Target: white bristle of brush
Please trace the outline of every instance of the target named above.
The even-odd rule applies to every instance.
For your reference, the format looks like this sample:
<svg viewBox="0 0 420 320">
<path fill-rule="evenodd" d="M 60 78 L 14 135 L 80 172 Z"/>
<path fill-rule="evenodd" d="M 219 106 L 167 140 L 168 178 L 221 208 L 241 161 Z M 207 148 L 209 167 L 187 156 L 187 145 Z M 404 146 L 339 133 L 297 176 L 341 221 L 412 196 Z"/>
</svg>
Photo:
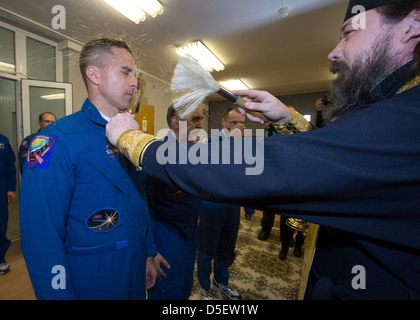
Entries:
<svg viewBox="0 0 420 320">
<path fill-rule="evenodd" d="M 194 111 L 202 102 L 207 96 L 218 91 L 220 88 L 219 84 L 214 80 L 209 71 L 208 71 L 195 59 L 188 54 L 180 59 L 174 71 L 174 74 L 171 85 L 171 91 L 178 93 L 179 92 L 185 92 L 183 95 L 174 101 L 174 109 L 178 111 L 179 117 L 183 119 Z"/>
</svg>

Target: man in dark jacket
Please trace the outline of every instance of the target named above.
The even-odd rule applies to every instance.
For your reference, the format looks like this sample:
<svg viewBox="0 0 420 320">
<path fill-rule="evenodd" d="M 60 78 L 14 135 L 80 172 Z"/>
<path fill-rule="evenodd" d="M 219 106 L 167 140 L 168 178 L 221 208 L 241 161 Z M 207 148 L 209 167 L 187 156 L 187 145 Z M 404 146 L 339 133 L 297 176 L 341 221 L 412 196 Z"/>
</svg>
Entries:
<svg viewBox="0 0 420 320">
<path fill-rule="evenodd" d="M 16 199 L 16 177 L 15 156 L 8 138 L 0 134 L 0 275 L 4 274 L 10 271 L 10 267 L 4 258 L 7 251 L 11 244 L 10 240 L 7 239 L 6 234 L 8 222 L 8 204 L 14 203 Z"/>
<path fill-rule="evenodd" d="M 390 0 L 364 1 L 351 1 L 343 25 L 341 40 L 329 56 L 333 72 L 339 74 L 331 86 L 332 107 L 326 114 L 327 125 L 322 129 L 295 135 L 278 136 L 264 141 L 264 170 L 259 176 L 244 175 L 245 161 L 240 164 L 168 164 L 163 166 L 158 163 L 155 155 L 161 143 L 137 131 L 126 131 L 137 124 L 128 116 L 118 116 L 108 124 L 107 137 L 128 156 L 134 164 L 153 176 L 169 182 L 194 195 L 205 195 L 209 200 L 238 203 L 259 209 L 290 213 L 290 216 L 320 225 L 316 246 L 316 253 L 312 262 L 305 297 L 309 299 L 420 299 L 420 232 L 420 161 L 420 9 L 418 0 L 395 1 Z M 248 96 L 245 108 L 260 112 L 272 122 L 282 123 L 291 128 L 300 126 L 295 113 L 267 92 L 253 91 L 234 91 L 239 95 Z M 137 144 L 128 143 L 135 132 L 138 136 Z M 224 188 L 220 190 L 218 182 L 224 177 Z M 251 120 L 261 123 L 259 118 L 248 115 Z"/>
</svg>

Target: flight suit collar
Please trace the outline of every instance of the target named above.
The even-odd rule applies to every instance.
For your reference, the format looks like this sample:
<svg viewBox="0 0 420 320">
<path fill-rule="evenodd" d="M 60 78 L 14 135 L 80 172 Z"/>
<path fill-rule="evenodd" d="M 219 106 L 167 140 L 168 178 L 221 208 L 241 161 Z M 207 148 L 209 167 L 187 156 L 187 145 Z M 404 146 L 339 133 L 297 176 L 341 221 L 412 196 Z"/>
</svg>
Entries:
<svg viewBox="0 0 420 320">
<path fill-rule="evenodd" d="M 87 98 L 84 103 L 81 110 L 88 118 L 91 121 L 98 125 L 105 126 L 106 126 L 107 122 L 101 115 L 95 105 Z"/>
</svg>

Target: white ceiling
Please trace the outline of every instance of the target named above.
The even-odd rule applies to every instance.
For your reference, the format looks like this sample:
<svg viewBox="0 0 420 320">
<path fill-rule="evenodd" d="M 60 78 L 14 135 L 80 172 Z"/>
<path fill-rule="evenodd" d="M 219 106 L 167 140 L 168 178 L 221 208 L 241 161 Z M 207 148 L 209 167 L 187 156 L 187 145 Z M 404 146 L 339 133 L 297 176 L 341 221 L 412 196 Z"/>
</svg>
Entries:
<svg viewBox="0 0 420 320">
<path fill-rule="evenodd" d="M 164 14 L 154 19 L 148 16 L 145 22 L 136 25 L 116 11 L 102 0 L 61 0 L 59 4 L 66 8 L 66 29 L 57 31 L 80 44 L 98 35 L 109 36 L 119 36 L 129 41 L 136 53 L 138 67 L 149 74 L 170 83 L 174 67 L 179 57 L 175 52 L 175 47 L 194 40 L 200 40 L 219 57 L 225 65 L 225 70 L 211 73 L 217 81 L 240 78 L 252 89 L 265 90 L 275 95 L 328 90 L 329 84 L 333 77 L 329 71 L 329 63 L 327 56 L 337 43 L 348 0 L 286 0 L 286 6 L 290 8 L 290 15 L 282 21 L 276 13 L 281 6 L 282 0 L 160 0 L 164 7 Z M 0 0 L 0 15 L 28 26 L 27 19 L 52 30 L 51 21 L 55 15 L 51 13 L 52 7 L 58 4 L 58 0 Z M 62 40 L 56 32 L 47 32 L 56 40 Z"/>
</svg>

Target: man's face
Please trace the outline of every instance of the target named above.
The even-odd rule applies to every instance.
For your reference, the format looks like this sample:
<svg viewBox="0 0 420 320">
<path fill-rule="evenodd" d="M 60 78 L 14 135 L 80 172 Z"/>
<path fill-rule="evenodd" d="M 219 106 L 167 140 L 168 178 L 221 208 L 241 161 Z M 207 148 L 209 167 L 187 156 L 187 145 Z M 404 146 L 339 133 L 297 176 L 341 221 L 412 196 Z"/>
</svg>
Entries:
<svg viewBox="0 0 420 320">
<path fill-rule="evenodd" d="M 41 121 L 38 121 L 38 123 L 40 127 L 41 131 L 43 129 L 50 124 L 56 121 L 56 119 L 54 115 L 48 113 L 43 115 Z"/>
<path fill-rule="evenodd" d="M 358 59 L 362 54 L 370 55 L 374 44 L 379 37 L 383 36 L 385 30 L 382 24 L 379 13 L 375 10 L 370 10 L 365 13 L 365 17 L 366 25 L 357 29 L 353 29 L 353 19 L 356 21 L 361 18 L 361 14 L 351 18 L 345 22 L 342 28 L 340 41 L 336 48 L 330 53 L 328 57 L 330 61 L 345 61 L 351 68 L 356 59 Z"/>
<path fill-rule="evenodd" d="M 226 118 L 222 118 L 222 122 L 223 128 L 228 130 L 230 131 L 234 129 L 240 129 L 242 132 L 245 127 L 244 125 L 245 117 L 238 112 L 239 111 L 233 110 L 228 113 L 228 114 Z"/>
<path fill-rule="evenodd" d="M 187 120 L 187 133 L 189 134 L 192 130 L 197 129 L 202 129 L 203 127 L 202 121 L 203 119 L 203 112 L 201 108 L 202 107 L 198 107 L 194 112 L 185 119 L 186 122 Z"/>
<path fill-rule="evenodd" d="M 172 128 L 174 131 L 176 135 L 176 139 L 180 141 L 180 122 L 182 121 L 186 122 L 187 128 L 186 137 L 182 137 L 184 138 L 188 138 L 191 131 L 195 130 L 196 129 L 203 129 L 203 126 L 202 121 L 204 117 L 203 114 L 201 107 L 197 107 L 194 112 L 187 117 L 183 120 L 179 119 L 176 115 L 172 119 Z M 185 132 L 182 132 L 182 135 L 185 135 Z M 198 141 L 199 137 L 197 137 Z"/>
<path fill-rule="evenodd" d="M 129 107 L 134 91 L 137 86 L 136 70 L 134 58 L 126 49 L 115 47 L 111 49 L 112 55 L 106 58 L 105 66 L 101 68 L 98 68 L 100 77 L 99 86 L 99 92 L 101 96 L 106 102 L 108 105 L 107 107 L 112 109 L 116 114 L 121 110 L 125 110 Z"/>
<path fill-rule="evenodd" d="M 354 107 L 359 106 L 383 99 L 378 85 L 382 80 L 399 66 L 396 58 L 398 55 L 395 51 L 392 36 L 386 26 L 382 24 L 379 13 L 375 10 L 370 10 L 366 12 L 366 28 L 354 30 L 352 26 L 352 18 L 345 22 L 343 26 L 341 40 L 337 47 L 330 53 L 329 58 L 332 62 L 331 67 L 331 71 L 339 76 L 331 83 L 330 96 L 333 104 L 326 113 L 326 120 L 331 121 L 343 115 Z M 354 19 L 358 19 L 357 15 Z"/>
</svg>

